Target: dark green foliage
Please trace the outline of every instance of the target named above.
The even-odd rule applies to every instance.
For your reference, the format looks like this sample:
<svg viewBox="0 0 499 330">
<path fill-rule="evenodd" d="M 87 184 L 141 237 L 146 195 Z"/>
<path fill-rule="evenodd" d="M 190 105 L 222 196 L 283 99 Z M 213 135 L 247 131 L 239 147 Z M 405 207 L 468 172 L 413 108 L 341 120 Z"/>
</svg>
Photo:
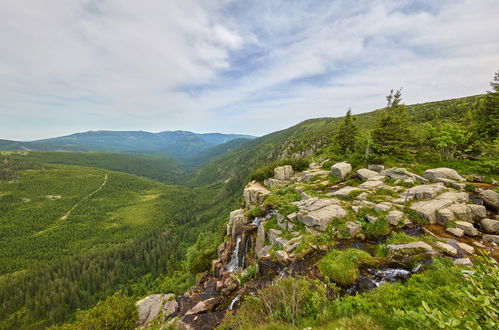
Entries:
<svg viewBox="0 0 499 330">
<path fill-rule="evenodd" d="M 38 168 L 42 167 L 38 164 L 23 160 L 14 158 L 0 154 L 0 181 L 4 180 L 5 181 L 11 181 L 19 178 L 19 172 L 25 170 Z"/>
<path fill-rule="evenodd" d="M 372 132 L 373 146 L 376 153 L 380 155 L 389 155 L 402 156 L 407 154 L 407 150 L 412 142 L 410 124 L 410 118 L 405 105 L 401 104 L 401 88 L 395 92 L 392 90 L 390 94 L 387 98 L 388 103 L 386 108 L 378 112 L 377 117 L 376 125 Z"/>
<path fill-rule="evenodd" d="M 479 138 L 491 142 L 498 138 L 499 134 L 499 71 L 497 71 L 491 84 L 492 90 L 488 92 L 484 102 L 477 112 L 476 120 L 477 122 L 477 133 Z"/>
<path fill-rule="evenodd" d="M 335 142 L 337 143 L 340 153 L 344 155 L 345 154 L 354 152 L 356 144 L 356 140 L 358 133 L 358 129 L 355 123 L 355 118 L 351 114 L 351 109 L 349 109 L 346 114 L 343 120 L 337 128 L 337 132 L 335 138 Z"/>
<path fill-rule="evenodd" d="M 252 172 L 250 176 L 250 180 L 254 180 L 262 182 L 266 179 L 274 176 L 274 168 L 285 165 L 291 165 L 295 171 L 301 171 L 305 170 L 308 166 L 309 162 L 303 159 L 286 158 L 281 160 L 273 162 L 265 166 L 259 168 Z"/>
<path fill-rule="evenodd" d="M 265 205 L 269 208 L 275 209 L 279 211 L 282 215 L 288 215 L 298 210 L 297 206 L 290 203 L 292 202 L 300 200 L 300 195 L 294 192 L 293 186 L 288 186 L 288 187 L 274 191 L 271 195 L 267 196 L 265 201 Z"/>
<path fill-rule="evenodd" d="M 360 274 L 359 267 L 362 265 L 373 265 L 374 261 L 373 257 L 364 251 L 356 249 L 348 249 L 346 250 L 333 250 L 321 259 L 318 266 L 323 276 L 343 286 L 354 284 Z"/>
</svg>

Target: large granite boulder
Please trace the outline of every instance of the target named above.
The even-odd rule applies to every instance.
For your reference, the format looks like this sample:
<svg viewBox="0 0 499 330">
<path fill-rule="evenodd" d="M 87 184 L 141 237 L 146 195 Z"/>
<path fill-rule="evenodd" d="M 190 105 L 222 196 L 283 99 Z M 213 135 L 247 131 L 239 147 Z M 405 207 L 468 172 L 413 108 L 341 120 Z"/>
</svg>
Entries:
<svg viewBox="0 0 499 330">
<path fill-rule="evenodd" d="M 395 167 L 381 171 L 381 175 L 389 177 L 396 180 L 403 180 L 412 179 L 413 181 L 417 181 L 423 183 L 428 183 L 428 180 L 422 177 L 410 172 L 404 168 L 400 168 Z"/>
<path fill-rule="evenodd" d="M 274 178 L 280 180 L 289 180 L 294 175 L 294 171 L 291 165 L 285 165 L 283 166 L 282 166 L 274 168 Z"/>
<path fill-rule="evenodd" d="M 480 223 L 481 223 L 482 227 L 486 233 L 493 234 L 498 234 L 499 232 L 499 222 L 498 220 L 486 219 L 482 219 Z"/>
<path fill-rule="evenodd" d="M 233 238 L 234 238 L 242 233 L 243 226 L 247 221 L 247 219 L 245 215 L 245 210 L 243 209 L 239 209 L 232 211 L 229 216 L 229 222 L 227 226 L 227 235 L 232 237 Z"/>
<path fill-rule="evenodd" d="M 453 204 L 452 200 L 445 199 L 437 200 L 439 199 L 435 200 L 422 201 L 411 204 L 410 208 L 432 224 L 435 224 L 437 221 L 437 211 Z"/>
<path fill-rule="evenodd" d="M 435 182 L 439 180 L 437 179 L 448 179 L 461 182 L 465 182 L 466 180 L 454 170 L 449 168 L 437 168 L 433 169 L 429 169 L 425 171 L 423 176 L 430 181 Z"/>
<path fill-rule="evenodd" d="M 265 187 L 258 183 L 253 181 L 244 188 L 243 193 L 243 197 L 246 205 L 249 209 L 260 206 L 262 205 L 265 199 L 271 192 Z"/>
<path fill-rule="evenodd" d="M 365 180 L 367 180 L 373 177 L 379 176 L 379 173 L 372 170 L 366 169 L 365 168 L 357 170 L 357 175 L 360 179 Z"/>
<path fill-rule="evenodd" d="M 419 241 L 415 242 L 403 244 L 393 244 L 387 245 L 388 257 L 395 259 L 402 259 L 410 256 L 423 254 L 423 255 L 436 253 L 431 246 L 424 242 Z"/>
<path fill-rule="evenodd" d="M 346 162 L 335 163 L 331 168 L 331 171 L 332 175 L 342 180 L 352 171 L 352 168 L 350 164 Z"/>
<path fill-rule="evenodd" d="M 444 185 L 440 183 L 435 183 L 437 184 L 420 185 L 412 187 L 405 192 L 404 195 L 407 199 L 426 200 L 434 198 L 436 196 L 445 189 Z"/>
<path fill-rule="evenodd" d="M 164 309 L 164 317 L 173 313 L 178 305 L 169 304 L 165 310 L 164 307 L 170 301 L 174 301 L 175 295 L 173 294 L 153 294 L 142 299 L 135 303 L 138 310 L 139 316 L 138 325 L 144 325 L 149 323 L 155 320 L 163 309 Z M 165 314 L 168 313 L 168 315 Z"/>
<path fill-rule="evenodd" d="M 312 227 L 321 231 L 325 231 L 332 220 L 336 218 L 341 218 L 347 215 L 347 212 L 339 205 L 339 201 L 335 199 L 325 199 L 312 198 L 296 202 L 292 202 L 300 209 L 297 213 L 297 220 L 308 226 Z"/>
<path fill-rule="evenodd" d="M 478 191 L 478 197 L 483 200 L 484 204 L 489 207 L 494 209 L 499 212 L 499 193 L 496 192 L 492 190 L 484 190 L 482 189 Z"/>
</svg>

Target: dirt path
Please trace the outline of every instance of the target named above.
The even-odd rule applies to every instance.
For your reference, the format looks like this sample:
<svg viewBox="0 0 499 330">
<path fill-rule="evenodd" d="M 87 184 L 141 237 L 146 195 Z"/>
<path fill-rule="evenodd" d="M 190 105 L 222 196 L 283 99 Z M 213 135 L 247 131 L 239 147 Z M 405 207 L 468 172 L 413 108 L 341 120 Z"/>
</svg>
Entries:
<svg viewBox="0 0 499 330">
<path fill-rule="evenodd" d="M 95 190 L 87 195 L 82 199 L 75 204 L 65 215 L 60 218 L 62 220 L 66 220 L 73 210 L 81 203 L 87 200 L 102 189 L 106 184 L 108 180 L 108 176 L 109 175 L 105 174 L 103 183 Z"/>
</svg>

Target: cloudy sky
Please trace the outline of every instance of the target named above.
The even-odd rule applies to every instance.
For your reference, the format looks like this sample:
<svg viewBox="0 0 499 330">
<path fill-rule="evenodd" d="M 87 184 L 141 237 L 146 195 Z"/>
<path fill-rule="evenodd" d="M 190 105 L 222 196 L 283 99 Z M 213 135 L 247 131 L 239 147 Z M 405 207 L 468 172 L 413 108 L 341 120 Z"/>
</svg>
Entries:
<svg viewBox="0 0 499 330">
<path fill-rule="evenodd" d="M 499 0 L 425 0 L 421 1 L 371 0 L 236 0 L 0 0 L 0 138 L 24 140 L 56 136 L 81 131 L 106 129 L 159 131 L 179 129 L 200 132 L 218 132 L 260 135 L 288 127 L 307 118 L 343 115 L 349 106 L 355 114 L 383 107 L 388 90 L 402 86 L 404 101 L 408 104 L 484 93 L 499 64 Z"/>
</svg>

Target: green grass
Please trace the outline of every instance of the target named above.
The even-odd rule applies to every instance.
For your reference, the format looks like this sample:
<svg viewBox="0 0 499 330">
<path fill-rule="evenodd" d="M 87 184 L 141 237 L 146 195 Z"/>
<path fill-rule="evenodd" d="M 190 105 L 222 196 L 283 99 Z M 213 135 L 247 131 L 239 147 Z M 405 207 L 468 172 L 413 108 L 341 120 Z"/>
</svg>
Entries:
<svg viewBox="0 0 499 330">
<path fill-rule="evenodd" d="M 321 271 L 322 275 L 343 286 L 347 286 L 355 283 L 360 274 L 359 266 L 364 265 L 374 265 L 374 258 L 368 253 L 364 251 L 356 249 L 348 249 L 346 250 L 333 250 L 323 257 L 319 263 L 319 270 Z"/>
<path fill-rule="evenodd" d="M 437 238 L 430 236 L 426 235 L 416 236 L 410 236 L 402 232 L 393 232 L 388 239 L 387 238 L 386 244 L 401 244 L 414 242 L 421 241 L 428 243 L 439 241 Z"/>
</svg>

